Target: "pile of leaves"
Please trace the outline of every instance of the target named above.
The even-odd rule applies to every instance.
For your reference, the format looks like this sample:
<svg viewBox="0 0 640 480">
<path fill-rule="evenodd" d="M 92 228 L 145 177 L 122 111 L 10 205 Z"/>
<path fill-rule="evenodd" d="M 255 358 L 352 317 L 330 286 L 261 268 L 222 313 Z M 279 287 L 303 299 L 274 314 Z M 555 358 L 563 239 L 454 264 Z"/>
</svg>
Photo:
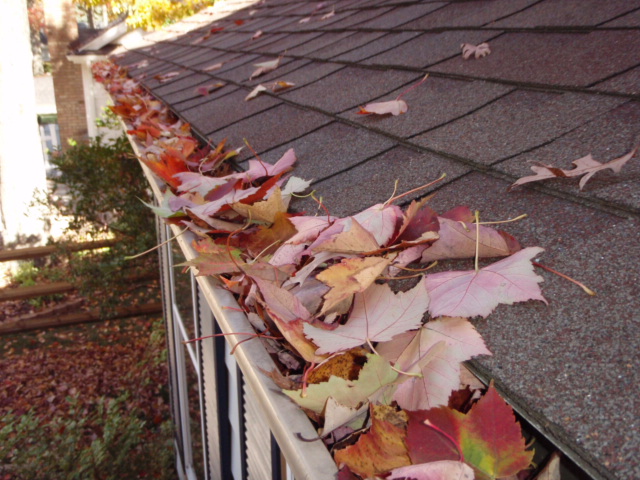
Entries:
<svg viewBox="0 0 640 480">
<path fill-rule="evenodd" d="M 142 321 L 138 318 L 121 321 L 108 321 L 98 325 L 84 325 L 60 329 L 4 336 L 0 345 L 0 479 L 136 478 L 174 478 L 173 463 L 173 437 L 167 386 L 167 373 L 164 343 L 164 326 L 162 321 Z"/>
<path fill-rule="evenodd" d="M 197 234 L 194 246 L 200 256 L 186 263 L 200 274 L 215 277 L 221 287 L 231 290 L 280 367 L 269 374 L 288 397 L 307 412 L 339 465 L 341 479 L 529 478 L 533 452 L 527 448 L 513 412 L 492 385 L 486 391 L 461 363 L 490 352 L 468 318 L 489 315 L 497 305 L 532 300 L 545 301 L 531 260 L 544 250 L 537 247 L 522 248 L 513 236 L 480 222 L 477 213 L 464 206 L 440 214 L 427 205 L 428 198 L 412 202 L 405 210 L 394 204 L 402 195 L 344 218 L 289 213 L 289 199 L 308 188 L 309 182 L 288 175 L 297 158 L 291 149 L 272 165 L 255 156 L 243 172 L 232 171 L 226 161 L 238 152 L 224 150 L 224 142 L 216 148 L 200 148 L 188 133 L 190 129 L 111 62 L 94 64 L 94 74 L 106 87 L 116 102 L 113 111 L 122 116 L 139 142 L 142 162 L 167 184 L 162 206 L 153 208 L 158 215 Z M 475 258 L 475 267 L 469 270 L 426 273 L 433 262 Z M 480 268 L 479 259 L 500 259 Z"/>
</svg>

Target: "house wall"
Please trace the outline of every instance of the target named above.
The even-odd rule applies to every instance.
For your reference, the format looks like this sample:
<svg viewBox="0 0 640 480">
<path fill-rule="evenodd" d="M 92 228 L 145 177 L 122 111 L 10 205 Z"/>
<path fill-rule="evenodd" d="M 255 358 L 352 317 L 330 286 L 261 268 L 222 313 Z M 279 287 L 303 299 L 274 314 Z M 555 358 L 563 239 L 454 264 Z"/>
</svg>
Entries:
<svg viewBox="0 0 640 480">
<path fill-rule="evenodd" d="M 45 14 L 46 24 L 52 68 L 60 134 L 63 149 L 67 147 L 69 138 L 78 141 L 86 140 L 89 135 L 87 123 L 83 84 L 82 66 L 67 60 L 68 44 L 77 38 L 78 32 L 74 6 L 71 0 L 45 0 Z"/>
</svg>

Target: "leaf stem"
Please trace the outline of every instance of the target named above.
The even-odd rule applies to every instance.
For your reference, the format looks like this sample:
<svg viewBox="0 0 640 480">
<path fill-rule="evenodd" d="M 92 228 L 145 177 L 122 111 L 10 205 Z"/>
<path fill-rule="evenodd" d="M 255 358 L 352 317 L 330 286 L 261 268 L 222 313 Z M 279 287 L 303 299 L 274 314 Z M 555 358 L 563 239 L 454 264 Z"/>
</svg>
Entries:
<svg viewBox="0 0 640 480">
<path fill-rule="evenodd" d="M 475 212 L 476 234 L 476 238 L 475 259 L 475 271 L 478 272 L 479 270 L 479 243 L 480 231 L 479 212 L 477 209 Z"/>
<path fill-rule="evenodd" d="M 458 442 L 454 438 L 444 431 L 432 423 L 428 419 L 424 421 L 425 425 L 433 429 L 442 435 L 452 443 L 457 450 L 459 455 L 459 461 L 464 463 L 465 461 L 463 453 L 461 448 Z"/>
<path fill-rule="evenodd" d="M 390 368 L 400 374 L 409 376 L 414 377 L 422 378 L 424 376 L 419 372 L 407 372 L 400 370 L 396 368 L 392 365 L 390 365 Z M 381 357 L 382 357 L 377 351 L 372 344 L 369 338 L 366 339 L 366 340 L 373 353 Z"/>
<path fill-rule="evenodd" d="M 523 214 L 519 216 L 511 219 L 500 221 L 485 222 L 481 222 L 478 224 L 483 225 L 488 225 L 501 224 L 513 222 L 521 220 L 529 216 L 527 215 L 529 214 Z"/>
<path fill-rule="evenodd" d="M 401 93 L 399 95 L 396 99 L 396 100 L 400 100 L 402 96 L 406 95 L 408 93 L 419 86 L 426 81 L 426 80 L 429 76 L 428 72 L 419 82 L 413 85 Z"/>
<path fill-rule="evenodd" d="M 189 227 L 185 227 L 184 229 L 174 236 L 159 244 L 153 247 L 152 248 L 140 253 L 132 256 L 124 256 L 125 260 L 131 260 L 140 257 L 157 249 L 158 249 L 167 244 L 171 241 L 176 239 L 177 237 L 181 235 L 187 231 Z"/>
<path fill-rule="evenodd" d="M 444 172 L 439 178 L 433 181 L 419 187 L 413 189 L 394 197 L 392 197 L 384 203 L 384 207 L 388 205 L 399 199 L 423 189 L 427 188 L 444 179 L 448 175 Z"/>
<path fill-rule="evenodd" d="M 591 296 L 595 296 L 596 292 L 592 290 L 588 287 L 582 283 L 570 277 L 555 270 L 550 267 L 543 265 L 537 262 L 532 262 L 533 265 L 541 268 L 557 275 L 577 285 L 584 290 L 587 294 Z"/>
</svg>

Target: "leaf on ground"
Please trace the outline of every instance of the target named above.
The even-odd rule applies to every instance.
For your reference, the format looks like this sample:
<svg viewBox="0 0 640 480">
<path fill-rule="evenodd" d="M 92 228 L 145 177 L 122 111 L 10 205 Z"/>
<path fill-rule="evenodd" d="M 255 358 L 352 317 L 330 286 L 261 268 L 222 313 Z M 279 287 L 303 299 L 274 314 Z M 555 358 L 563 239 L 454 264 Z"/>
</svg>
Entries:
<svg viewBox="0 0 640 480">
<path fill-rule="evenodd" d="M 393 470 L 387 480 L 404 480 L 408 479 L 417 480 L 474 480 L 475 476 L 472 468 L 462 462 L 447 460 L 439 461 L 402 467 Z"/>
<path fill-rule="evenodd" d="M 272 83 L 264 84 L 259 84 L 245 97 L 245 101 L 249 101 L 257 96 L 262 92 L 270 90 L 274 93 L 285 89 L 293 87 L 295 84 L 285 81 L 277 81 Z"/>
<path fill-rule="evenodd" d="M 158 80 L 159 83 L 164 83 L 170 80 L 171 79 L 176 77 L 182 73 L 182 71 L 172 71 L 167 73 L 155 75 L 153 78 L 157 80 Z"/>
<path fill-rule="evenodd" d="M 426 421 L 435 426 L 450 437 L 457 441 L 459 434 L 459 412 L 446 407 L 438 407 L 427 410 L 406 411 L 409 418 L 406 441 L 412 464 L 420 464 L 446 460 L 460 461 L 461 457 L 457 447 L 448 437 L 425 423 Z"/>
<path fill-rule="evenodd" d="M 463 43 L 461 46 L 463 59 L 467 60 L 473 56 L 477 59 L 490 55 L 491 51 L 488 43 L 482 43 L 475 45 L 467 43 Z"/>
<path fill-rule="evenodd" d="M 411 464 L 405 443 L 407 419 L 407 414 L 392 407 L 383 405 L 372 405 L 370 410 L 372 423 L 370 430 L 359 437 L 355 444 L 336 451 L 334 455 L 336 463 L 347 465 L 351 471 L 365 478 L 372 478 L 396 468 Z"/>
<path fill-rule="evenodd" d="M 531 300 L 539 300 L 547 303 L 542 295 L 538 283 L 544 280 L 534 273 L 531 259 L 544 250 L 538 247 L 529 247 L 479 270 L 444 272 L 425 276 L 425 285 L 431 299 L 429 310 L 432 317 L 446 316 L 455 317 L 468 317 L 481 316 L 486 318 L 498 304 L 509 304 Z"/>
<path fill-rule="evenodd" d="M 451 393 L 459 388 L 461 363 L 479 355 L 491 355 L 482 338 L 469 321 L 463 318 L 445 318 L 429 322 L 416 332 L 410 332 L 397 336 L 393 340 L 376 345 L 378 353 L 393 364 L 398 369 L 405 372 L 420 372 L 422 377 L 402 376 L 398 379 L 404 381 L 398 385 L 393 397 L 400 407 L 407 410 L 423 410 L 447 404 Z"/>
<path fill-rule="evenodd" d="M 335 16 L 335 7 L 334 9 L 327 13 L 322 16 L 321 16 L 320 20 L 326 20 Z"/>
<path fill-rule="evenodd" d="M 258 67 L 252 74 L 248 80 L 252 80 L 252 79 L 270 72 L 276 69 L 279 65 L 282 58 L 283 57 L 279 57 L 274 60 L 254 64 L 255 67 Z"/>
<path fill-rule="evenodd" d="M 391 261 L 383 257 L 366 257 L 364 258 L 357 258 L 343 259 L 340 263 L 330 266 L 317 275 L 316 278 L 332 288 L 324 297 L 325 301 L 321 313 L 327 313 L 332 308 L 344 300 L 348 299 L 354 294 L 363 291 L 369 287 L 384 270 Z"/>
<path fill-rule="evenodd" d="M 263 35 L 263 31 L 261 30 L 259 30 L 255 32 L 251 39 L 254 40 L 259 38 Z"/>
<path fill-rule="evenodd" d="M 357 293 L 354 298 L 353 307 L 346 324 L 340 325 L 332 330 L 317 328 L 309 324 L 304 326 L 305 335 L 312 340 L 319 347 L 317 353 L 322 354 L 347 350 L 367 343 L 390 340 L 395 336 L 416 328 L 420 326 L 423 316 L 427 309 L 429 300 L 423 285 L 420 281 L 414 288 L 406 292 L 394 293 L 387 284 L 373 284 L 362 293 Z"/>
<path fill-rule="evenodd" d="M 245 101 L 248 101 L 258 96 L 259 92 L 260 93 L 268 90 L 266 86 L 259 84 L 245 97 Z"/>
<path fill-rule="evenodd" d="M 304 24 L 308 23 L 311 19 L 313 17 L 306 17 L 298 21 L 299 24 Z"/>
<path fill-rule="evenodd" d="M 384 387 L 391 384 L 396 380 L 398 373 L 393 370 L 388 362 L 378 355 L 368 354 L 367 361 L 360 372 L 357 380 L 347 380 L 339 377 L 331 376 L 328 381 L 316 384 L 308 385 L 305 396 L 302 396 L 302 390 L 286 390 L 282 392 L 302 407 L 319 414 L 323 412 L 329 396 L 342 405 L 353 408 L 357 408 Z"/>
<path fill-rule="evenodd" d="M 251 181 L 268 176 L 273 176 L 290 171 L 297 160 L 294 149 L 292 148 L 285 152 L 281 158 L 274 165 L 255 159 L 251 159 L 248 163 L 249 167 L 243 174 L 243 178 L 247 181 Z"/>
<path fill-rule="evenodd" d="M 477 228 L 476 224 L 455 221 L 439 216 L 439 239 L 432 244 L 422 255 L 422 262 L 426 263 L 438 260 L 451 259 L 473 258 L 476 254 Z M 520 245 L 515 238 L 505 232 L 499 231 L 480 224 L 479 231 L 480 236 L 478 253 L 480 258 L 507 256 L 512 254 L 521 249 Z"/>
<path fill-rule="evenodd" d="M 512 409 L 500 396 L 491 382 L 486 393 L 471 409 L 467 414 L 457 414 L 460 420 L 459 441 L 463 451 L 465 462 L 472 465 L 481 478 L 496 479 L 516 475 L 522 470 L 528 468 L 533 458 L 533 450 L 526 451 L 526 443 Z"/>
<path fill-rule="evenodd" d="M 390 101 L 370 103 L 360 107 L 357 113 L 361 115 L 367 115 L 371 114 L 384 115 L 389 114 L 396 116 L 406 113 L 408 110 L 408 106 L 404 100 L 392 100 Z"/>
<path fill-rule="evenodd" d="M 239 202 L 231 204 L 231 208 L 236 212 L 251 221 L 272 224 L 278 215 L 286 212 L 286 207 L 283 202 L 280 188 L 276 187 L 273 193 L 266 200 L 253 203 L 251 205 Z"/>
<path fill-rule="evenodd" d="M 515 183 L 510 186 L 508 190 L 510 190 L 516 186 L 532 182 L 544 180 L 552 178 L 567 178 L 576 177 L 584 175 L 579 184 L 579 189 L 582 190 L 585 185 L 594 174 L 602 170 L 610 169 L 615 173 L 619 173 L 624 165 L 637 153 L 637 147 L 623 156 L 603 164 L 593 159 L 591 154 L 573 161 L 575 168 L 570 170 L 566 170 L 543 164 L 530 167 L 537 174 L 518 179 Z"/>
</svg>

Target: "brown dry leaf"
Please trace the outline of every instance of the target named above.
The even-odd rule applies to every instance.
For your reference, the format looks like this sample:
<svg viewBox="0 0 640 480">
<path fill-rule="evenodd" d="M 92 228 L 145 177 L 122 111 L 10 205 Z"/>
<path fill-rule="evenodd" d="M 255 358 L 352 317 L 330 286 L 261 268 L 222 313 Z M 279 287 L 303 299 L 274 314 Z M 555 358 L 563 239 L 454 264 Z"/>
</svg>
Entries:
<svg viewBox="0 0 640 480">
<path fill-rule="evenodd" d="M 365 478 L 371 478 L 393 469 L 411 464 L 405 443 L 408 416 L 404 411 L 398 411 L 393 407 L 382 405 L 371 405 L 371 411 L 372 425 L 370 430 L 359 438 L 356 444 L 337 451 L 334 456 L 336 463 L 347 465 L 351 471 Z"/>
<path fill-rule="evenodd" d="M 515 183 L 510 186 L 508 190 L 510 190 L 516 186 L 532 182 L 553 178 L 561 178 L 576 177 L 584 175 L 579 184 L 580 191 L 591 177 L 596 173 L 605 169 L 610 169 L 615 173 L 619 173 L 623 166 L 637 153 L 638 146 L 628 153 L 618 158 L 603 164 L 593 159 L 591 154 L 573 161 L 575 168 L 568 170 L 557 168 L 550 165 L 535 165 L 531 167 L 535 175 L 520 178 Z"/>
<path fill-rule="evenodd" d="M 315 277 L 332 288 L 324 297 L 325 301 L 321 313 L 326 313 L 341 302 L 348 299 L 355 293 L 364 291 L 368 286 L 372 284 L 375 280 L 390 263 L 389 258 L 379 257 L 367 257 L 363 258 L 358 258 L 344 259 L 339 263 L 327 268 Z"/>
<path fill-rule="evenodd" d="M 315 252 L 326 251 L 340 253 L 362 253 L 377 250 L 378 244 L 374 236 L 367 230 L 363 228 L 355 218 L 349 217 L 347 220 L 343 231 L 332 236 L 312 249 Z"/>
<path fill-rule="evenodd" d="M 312 371 L 308 377 L 308 384 L 327 382 L 331 376 L 335 376 L 349 380 L 356 380 L 362 367 L 367 360 L 366 356 L 368 352 L 363 348 L 355 348 L 338 355 L 333 356 Z"/>
<path fill-rule="evenodd" d="M 252 74 L 249 79 L 250 81 L 254 78 L 265 74 L 270 72 L 274 70 L 279 66 L 282 56 L 280 56 L 274 60 L 260 63 L 254 64 L 255 67 L 258 67 Z"/>
<path fill-rule="evenodd" d="M 262 222 L 271 224 L 274 223 L 278 214 L 287 212 L 283 201 L 280 188 L 276 187 L 274 192 L 267 200 L 258 202 L 251 205 L 239 202 L 237 203 L 231 204 L 231 208 L 239 214 L 251 220 L 251 221 Z"/>
</svg>

